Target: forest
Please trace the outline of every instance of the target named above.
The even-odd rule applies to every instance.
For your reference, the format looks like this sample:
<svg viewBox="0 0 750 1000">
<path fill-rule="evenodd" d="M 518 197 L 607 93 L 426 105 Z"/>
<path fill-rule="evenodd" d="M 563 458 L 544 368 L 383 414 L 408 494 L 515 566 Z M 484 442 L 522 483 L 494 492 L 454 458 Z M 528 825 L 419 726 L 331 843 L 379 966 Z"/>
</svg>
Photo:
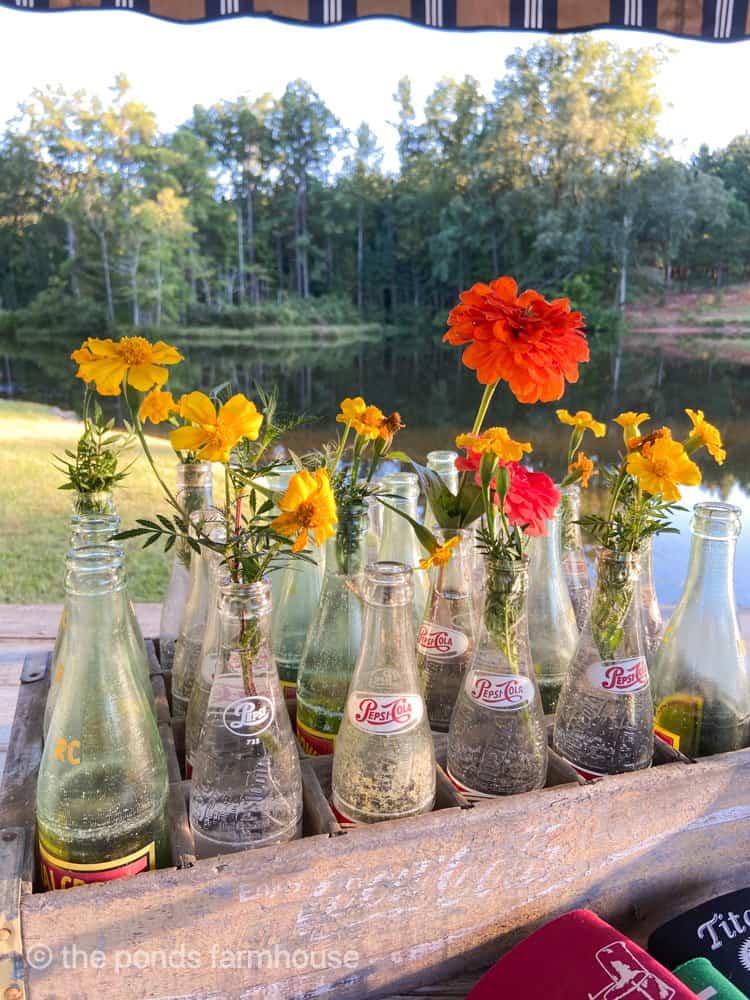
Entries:
<svg viewBox="0 0 750 1000">
<path fill-rule="evenodd" d="M 133 98 L 127 79 L 117 76 L 108 99 L 51 88 L 29 94 L 0 136 L 0 332 L 25 318 L 31 325 L 68 322 L 79 331 L 109 327 L 219 326 L 243 328 L 265 323 L 409 322 L 416 316 L 441 319 L 467 285 L 507 272 L 543 292 L 571 294 L 578 305 L 616 315 L 628 299 L 646 289 L 720 285 L 747 277 L 750 266 L 750 135 L 737 136 L 724 150 L 701 149 L 687 162 L 674 157 L 659 131 L 658 72 L 667 55 L 659 48 L 635 52 L 584 36 L 543 42 L 510 57 L 489 95 L 472 78 L 439 80 L 422 108 L 416 108 L 409 78 L 399 80 L 390 117 L 397 136 L 398 170 L 385 170 L 379 140 L 365 121 L 349 133 L 308 83 L 296 79 L 280 94 L 243 95 L 212 106 L 195 106 L 190 118 L 172 132 L 162 131 L 152 110 Z"/>
</svg>

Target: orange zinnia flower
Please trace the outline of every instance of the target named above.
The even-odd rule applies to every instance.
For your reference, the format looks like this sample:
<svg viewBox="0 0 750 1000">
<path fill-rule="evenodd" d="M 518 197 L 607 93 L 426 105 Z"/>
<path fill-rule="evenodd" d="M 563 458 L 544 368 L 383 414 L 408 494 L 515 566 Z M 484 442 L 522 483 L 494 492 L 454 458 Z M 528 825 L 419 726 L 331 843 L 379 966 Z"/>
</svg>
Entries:
<svg viewBox="0 0 750 1000">
<path fill-rule="evenodd" d="M 589 360 L 589 349 L 583 329 L 583 318 L 580 312 L 571 312 L 568 298 L 549 302 L 536 291 L 528 290 L 519 296 L 517 282 L 512 277 L 500 277 L 488 285 L 479 283 L 460 295 L 461 303 L 450 312 L 448 323 L 450 328 L 443 339 L 455 345 L 469 344 L 463 355 L 463 363 L 476 371 L 478 381 L 485 385 L 504 379 L 519 402 L 530 403 L 561 399 L 567 382 L 578 381 L 578 365 Z"/>
</svg>

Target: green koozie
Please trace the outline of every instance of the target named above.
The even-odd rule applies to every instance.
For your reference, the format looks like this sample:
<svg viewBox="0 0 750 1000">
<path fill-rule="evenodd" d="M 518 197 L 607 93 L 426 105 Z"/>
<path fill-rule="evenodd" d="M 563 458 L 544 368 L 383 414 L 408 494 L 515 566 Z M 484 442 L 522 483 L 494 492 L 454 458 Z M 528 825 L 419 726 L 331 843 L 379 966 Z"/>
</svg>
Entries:
<svg viewBox="0 0 750 1000">
<path fill-rule="evenodd" d="M 673 974 L 678 978 L 696 994 L 699 1000 L 748 1000 L 745 994 L 741 992 L 712 965 L 707 958 L 696 958 L 682 964 L 673 970 Z"/>
</svg>

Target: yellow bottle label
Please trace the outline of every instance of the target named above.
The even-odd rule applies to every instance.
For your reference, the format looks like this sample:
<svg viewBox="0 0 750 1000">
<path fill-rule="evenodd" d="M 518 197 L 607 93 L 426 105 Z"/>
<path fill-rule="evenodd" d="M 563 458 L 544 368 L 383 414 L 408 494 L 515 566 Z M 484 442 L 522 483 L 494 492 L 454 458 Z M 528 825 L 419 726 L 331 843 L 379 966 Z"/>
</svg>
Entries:
<svg viewBox="0 0 750 1000">
<path fill-rule="evenodd" d="M 680 745 L 680 738 L 679 734 L 673 733 L 656 724 L 654 726 L 654 735 L 663 742 L 674 749 L 679 751 Z"/>
<path fill-rule="evenodd" d="M 49 890 L 60 890 L 91 883 L 104 882 L 131 875 L 156 868 L 156 845 L 153 841 L 137 851 L 122 858 L 96 864 L 79 864 L 56 858 L 45 846 L 39 837 L 39 850 L 43 885 Z"/>
<path fill-rule="evenodd" d="M 334 750 L 335 736 L 329 733 L 323 733 L 305 725 L 297 718 L 296 723 L 298 739 L 303 750 L 306 754 L 311 756 L 326 755 L 332 754 Z"/>
<path fill-rule="evenodd" d="M 659 729 L 678 739 L 677 749 L 689 756 L 697 756 L 700 744 L 703 707 L 703 700 L 701 696 L 678 693 L 662 700 L 656 708 L 655 717 L 655 732 L 659 735 Z"/>
</svg>

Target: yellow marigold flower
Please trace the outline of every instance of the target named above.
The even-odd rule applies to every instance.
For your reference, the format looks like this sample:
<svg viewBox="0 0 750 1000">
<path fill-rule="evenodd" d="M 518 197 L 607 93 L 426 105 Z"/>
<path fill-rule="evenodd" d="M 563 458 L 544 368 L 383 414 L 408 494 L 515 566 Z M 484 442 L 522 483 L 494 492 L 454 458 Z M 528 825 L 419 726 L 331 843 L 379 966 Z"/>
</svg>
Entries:
<svg viewBox="0 0 750 1000">
<path fill-rule="evenodd" d="M 352 423 L 360 418 L 366 409 L 366 404 L 363 398 L 358 396 L 354 398 L 346 398 L 341 402 L 340 407 L 341 412 L 336 416 L 336 421 L 342 423 Z"/>
<path fill-rule="evenodd" d="M 447 565 L 451 558 L 453 548 L 460 543 L 460 537 L 457 536 L 450 539 L 443 544 L 438 546 L 428 557 L 420 560 L 419 565 L 421 569 L 427 570 L 434 566 L 440 567 Z"/>
<path fill-rule="evenodd" d="M 592 460 L 582 452 L 579 452 L 576 461 L 572 463 L 568 466 L 568 474 L 579 474 L 579 480 L 582 488 L 587 488 L 591 476 L 596 475 L 598 470 L 594 470 L 594 464 Z"/>
<path fill-rule="evenodd" d="M 533 450 L 530 442 L 521 442 L 513 440 L 505 427 L 493 427 L 485 430 L 481 435 L 467 434 L 458 435 L 456 439 L 457 447 L 481 454 L 490 452 L 503 462 L 514 462 L 521 461 L 524 453 L 529 453 Z"/>
<path fill-rule="evenodd" d="M 643 412 L 627 411 L 614 418 L 614 422 L 620 426 L 623 430 L 623 435 L 626 446 L 630 443 L 632 439 L 638 437 L 640 424 L 650 419 L 650 414 Z"/>
<path fill-rule="evenodd" d="M 209 397 L 201 392 L 196 391 L 180 397 L 179 413 L 182 418 L 189 421 L 193 425 L 180 428 L 170 433 L 170 442 L 175 451 L 194 451 L 204 461 L 228 463 L 232 448 L 244 438 L 256 440 L 264 417 L 257 410 L 256 406 L 242 394 L 236 394 L 218 409 Z"/>
<path fill-rule="evenodd" d="M 142 422 L 148 419 L 154 424 L 158 424 L 167 420 L 172 413 L 177 411 L 177 406 L 171 392 L 158 389 L 153 390 L 144 398 L 138 412 L 139 418 Z"/>
<path fill-rule="evenodd" d="M 164 365 L 178 364 L 183 358 L 175 348 L 161 341 L 152 344 L 141 336 L 124 337 L 118 342 L 108 339 L 88 338 L 79 349 L 72 353 L 70 358 L 80 365 L 75 376 L 87 383 L 93 382 L 101 395 L 120 395 L 123 380 L 127 377 L 127 383 L 139 391 L 148 391 L 155 385 L 160 387 L 167 381 L 168 372 Z"/>
<path fill-rule="evenodd" d="M 582 430 L 590 429 L 598 439 L 606 435 L 606 427 L 604 423 L 595 420 L 589 411 L 579 410 L 573 415 L 566 409 L 557 409 L 556 414 L 559 421 L 564 424 Z"/>
<path fill-rule="evenodd" d="M 369 440 L 374 440 L 381 436 L 381 430 L 386 422 L 386 418 L 382 411 L 377 407 L 373 405 L 368 405 L 360 417 L 353 422 L 352 425 L 358 435 Z"/>
<path fill-rule="evenodd" d="M 720 466 L 726 458 L 726 452 L 724 448 L 720 431 L 713 425 L 705 420 L 703 410 L 686 409 L 685 411 L 691 420 L 693 426 L 685 447 L 689 454 L 704 445 L 709 453 Z"/>
<path fill-rule="evenodd" d="M 667 502 L 679 501 L 681 495 L 677 485 L 698 485 L 701 481 L 701 474 L 699 468 L 688 456 L 683 445 L 667 436 L 661 436 L 651 443 L 647 443 L 640 451 L 632 451 L 627 458 L 627 472 L 637 479 L 642 489 L 648 493 L 661 495 Z"/>
<path fill-rule="evenodd" d="M 292 552 L 299 552 L 307 546 L 311 531 L 318 546 L 334 535 L 337 518 L 336 504 L 327 470 L 319 469 L 313 473 L 303 470 L 295 473 L 290 480 L 286 492 L 277 504 L 282 513 L 272 522 L 271 527 L 279 534 L 289 537 L 296 535 L 296 539 L 292 547 Z"/>
</svg>

